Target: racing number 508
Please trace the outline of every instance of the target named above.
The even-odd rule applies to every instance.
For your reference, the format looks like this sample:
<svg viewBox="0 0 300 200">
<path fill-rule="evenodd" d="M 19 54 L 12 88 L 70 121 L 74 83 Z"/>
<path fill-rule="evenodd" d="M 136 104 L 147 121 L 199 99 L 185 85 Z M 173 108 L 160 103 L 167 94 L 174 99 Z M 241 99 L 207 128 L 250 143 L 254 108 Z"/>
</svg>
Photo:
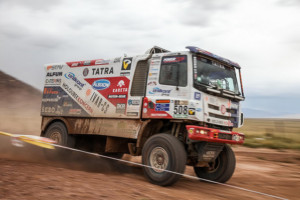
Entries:
<svg viewBox="0 0 300 200">
<path fill-rule="evenodd" d="M 178 105 L 180 106 L 175 105 L 177 106 L 174 106 L 174 114 L 184 114 L 184 115 L 188 114 L 188 106 L 184 106 Z"/>
</svg>

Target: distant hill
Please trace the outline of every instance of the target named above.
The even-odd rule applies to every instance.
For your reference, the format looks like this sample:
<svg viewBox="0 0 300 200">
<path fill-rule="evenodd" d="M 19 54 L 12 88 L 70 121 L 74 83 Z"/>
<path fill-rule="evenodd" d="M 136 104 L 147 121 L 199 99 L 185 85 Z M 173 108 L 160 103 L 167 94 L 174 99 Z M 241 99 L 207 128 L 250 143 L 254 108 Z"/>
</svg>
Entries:
<svg viewBox="0 0 300 200">
<path fill-rule="evenodd" d="M 10 132 L 8 131 L 13 131 L 14 133 L 23 134 L 25 133 L 30 134 L 39 134 L 40 124 L 40 110 L 42 95 L 41 91 L 1 71 L 0 72 L 0 130 Z"/>
</svg>

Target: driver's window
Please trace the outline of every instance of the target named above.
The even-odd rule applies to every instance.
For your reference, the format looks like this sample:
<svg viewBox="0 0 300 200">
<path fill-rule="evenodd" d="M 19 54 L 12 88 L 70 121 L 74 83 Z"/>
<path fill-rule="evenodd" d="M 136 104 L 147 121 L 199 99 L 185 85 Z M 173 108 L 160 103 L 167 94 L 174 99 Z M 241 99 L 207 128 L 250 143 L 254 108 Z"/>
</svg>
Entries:
<svg viewBox="0 0 300 200">
<path fill-rule="evenodd" d="M 162 58 L 162 62 L 160 70 L 159 81 L 160 84 L 167 85 L 178 86 L 176 85 L 183 87 L 187 86 L 187 57 L 185 56 L 167 56 Z"/>
</svg>

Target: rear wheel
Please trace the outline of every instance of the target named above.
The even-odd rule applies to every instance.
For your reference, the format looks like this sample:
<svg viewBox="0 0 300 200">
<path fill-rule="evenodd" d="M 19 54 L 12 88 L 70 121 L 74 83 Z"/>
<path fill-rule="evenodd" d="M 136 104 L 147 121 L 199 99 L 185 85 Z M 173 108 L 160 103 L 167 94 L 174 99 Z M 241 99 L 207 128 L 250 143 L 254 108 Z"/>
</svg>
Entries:
<svg viewBox="0 0 300 200">
<path fill-rule="evenodd" d="M 49 126 L 46 131 L 45 136 L 45 137 L 49 138 L 53 140 L 59 145 L 71 147 L 71 148 L 74 147 L 75 141 L 73 137 L 69 135 L 65 126 L 62 122 L 55 122 Z"/>
<path fill-rule="evenodd" d="M 149 138 L 146 142 L 143 148 L 142 153 L 142 164 L 152 167 L 151 168 L 147 167 L 142 168 L 147 179 L 151 182 L 158 185 L 165 186 L 171 185 L 178 181 L 180 175 L 164 171 L 166 170 L 171 171 L 179 173 L 183 173 L 185 169 L 186 160 L 187 158 L 185 150 L 183 144 L 175 137 L 171 135 L 165 134 L 158 134 Z"/>
<path fill-rule="evenodd" d="M 75 138 L 69 135 L 65 126 L 62 122 L 55 122 L 49 126 L 46 131 L 44 136 L 51 139 L 55 141 L 57 145 L 66 146 L 72 148 L 75 146 Z M 48 150 L 50 149 L 44 149 L 44 154 L 47 159 L 48 160 L 52 161 L 59 160 L 64 160 L 67 158 L 69 158 L 72 153 L 72 151 L 66 149 L 58 148 L 58 151 Z"/>
<path fill-rule="evenodd" d="M 194 170 L 197 176 L 200 178 L 206 179 L 214 181 L 223 183 L 228 181 L 234 173 L 236 161 L 234 153 L 229 145 L 226 144 L 221 152 L 214 162 L 209 163 L 209 167 L 194 167 Z"/>
</svg>

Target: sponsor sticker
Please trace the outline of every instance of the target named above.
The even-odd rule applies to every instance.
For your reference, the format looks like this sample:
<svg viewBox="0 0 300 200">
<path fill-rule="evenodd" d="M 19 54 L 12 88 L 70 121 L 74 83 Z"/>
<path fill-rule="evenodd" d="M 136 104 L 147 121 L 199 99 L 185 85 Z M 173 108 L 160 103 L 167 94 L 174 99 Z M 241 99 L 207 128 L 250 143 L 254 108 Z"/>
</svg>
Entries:
<svg viewBox="0 0 300 200">
<path fill-rule="evenodd" d="M 136 105 L 134 106 L 140 105 L 140 100 L 136 100 L 130 99 L 128 101 L 128 105 Z"/>
<path fill-rule="evenodd" d="M 95 63 L 95 65 L 108 65 L 110 61 L 111 60 L 98 59 L 100 60 L 96 60 Z"/>
<path fill-rule="evenodd" d="M 53 89 L 55 88 L 51 88 L 47 87 L 47 89 L 45 86 L 43 94 L 58 94 L 59 92 L 60 91 Z"/>
<path fill-rule="evenodd" d="M 124 58 L 122 64 L 122 66 L 121 70 L 131 70 L 132 58 Z"/>
<path fill-rule="evenodd" d="M 59 78 L 53 78 L 49 79 L 46 79 L 45 81 L 45 85 L 60 85 L 61 83 L 61 79 Z"/>
<path fill-rule="evenodd" d="M 62 72 L 47 72 L 47 75 L 45 76 L 49 77 L 58 76 L 62 76 Z"/>
<path fill-rule="evenodd" d="M 47 70 L 62 70 L 63 66 L 64 65 L 49 65 L 51 66 L 47 66 Z"/>
<path fill-rule="evenodd" d="M 121 94 L 119 95 L 108 95 L 108 98 L 113 99 L 122 99 L 127 97 L 127 95 L 123 94 L 125 95 Z"/>
<path fill-rule="evenodd" d="M 74 73 L 70 72 L 66 73 L 64 76 L 68 79 L 74 80 L 73 81 L 77 84 L 74 86 L 79 86 L 77 87 L 81 90 L 85 85 L 85 83 L 83 83 L 78 79 Z"/>
<path fill-rule="evenodd" d="M 189 108 L 188 113 L 190 115 L 195 115 L 195 108 Z"/>
<path fill-rule="evenodd" d="M 161 96 L 169 96 L 171 92 L 171 90 L 165 90 L 158 87 L 156 87 L 151 90 L 153 91 L 149 91 L 149 94 L 154 94 L 161 93 Z"/>
<path fill-rule="evenodd" d="M 168 103 L 157 103 L 155 106 L 155 111 L 169 111 L 170 109 L 170 104 Z"/>
<path fill-rule="evenodd" d="M 196 92 L 194 94 L 194 99 L 197 100 L 201 100 L 201 94 L 202 93 Z"/>
<path fill-rule="evenodd" d="M 126 106 L 126 104 L 117 104 L 116 107 L 116 113 L 125 114 Z"/>
<path fill-rule="evenodd" d="M 185 56 L 176 56 L 172 57 L 167 57 L 163 58 L 163 64 L 170 63 L 182 62 L 185 61 Z"/>
<path fill-rule="evenodd" d="M 89 69 L 87 68 L 86 67 L 83 71 L 83 76 L 87 76 L 89 73 Z"/>
<path fill-rule="evenodd" d="M 105 79 L 99 79 L 101 80 L 97 80 L 93 82 L 92 87 L 96 90 L 104 90 L 110 87 L 110 81 Z"/>
<path fill-rule="evenodd" d="M 138 112 L 127 112 L 127 116 L 138 116 Z"/>
</svg>

